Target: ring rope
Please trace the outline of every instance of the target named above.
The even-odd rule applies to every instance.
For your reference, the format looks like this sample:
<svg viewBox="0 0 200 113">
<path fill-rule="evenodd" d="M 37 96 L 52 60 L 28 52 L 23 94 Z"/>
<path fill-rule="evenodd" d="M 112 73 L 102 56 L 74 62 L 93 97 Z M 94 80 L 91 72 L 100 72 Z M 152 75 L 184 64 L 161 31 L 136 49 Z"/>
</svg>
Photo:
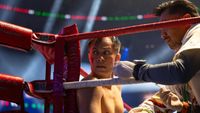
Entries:
<svg viewBox="0 0 200 113">
<path fill-rule="evenodd" d="M 95 38 L 100 38 L 110 36 L 117 36 L 129 34 L 144 32 L 158 30 L 163 28 L 167 28 L 180 26 L 193 24 L 198 23 L 200 22 L 200 17 L 193 17 L 189 18 L 179 19 L 164 21 L 151 23 L 145 24 L 136 25 L 125 27 L 115 28 L 113 29 L 101 30 L 90 32 L 81 33 L 77 34 L 67 35 L 56 35 L 57 38 L 65 38 L 66 41 L 73 40 L 79 40 Z"/>
<path fill-rule="evenodd" d="M 79 81 L 69 82 L 65 82 L 63 83 L 64 89 L 73 89 L 86 88 L 90 87 L 105 86 L 115 85 L 128 84 L 135 84 L 144 83 L 144 81 L 138 81 L 137 79 L 137 81 L 133 78 L 128 79 L 112 78 L 110 79 L 105 79 L 91 80 Z"/>
</svg>

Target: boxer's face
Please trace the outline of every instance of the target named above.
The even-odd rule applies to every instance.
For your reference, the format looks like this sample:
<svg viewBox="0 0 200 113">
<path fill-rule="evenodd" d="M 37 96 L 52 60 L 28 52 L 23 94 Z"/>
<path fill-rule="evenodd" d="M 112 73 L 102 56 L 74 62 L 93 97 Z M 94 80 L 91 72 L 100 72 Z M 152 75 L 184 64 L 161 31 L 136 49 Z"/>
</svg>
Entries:
<svg viewBox="0 0 200 113">
<path fill-rule="evenodd" d="M 116 61 L 120 60 L 120 55 L 118 54 L 116 54 L 115 49 L 113 47 L 113 43 L 109 37 L 105 37 L 107 38 L 104 38 L 100 41 L 92 44 L 89 51 L 89 59 L 91 67 L 92 73 L 92 74 L 98 78 L 108 78 L 112 77 L 112 69 Z"/>
</svg>

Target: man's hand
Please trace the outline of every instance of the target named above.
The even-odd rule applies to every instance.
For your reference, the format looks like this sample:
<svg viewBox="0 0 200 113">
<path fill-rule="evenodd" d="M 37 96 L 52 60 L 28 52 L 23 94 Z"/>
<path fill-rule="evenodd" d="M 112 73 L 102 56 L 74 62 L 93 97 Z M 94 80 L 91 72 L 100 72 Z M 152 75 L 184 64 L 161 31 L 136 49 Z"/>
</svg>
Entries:
<svg viewBox="0 0 200 113">
<path fill-rule="evenodd" d="M 114 75 L 118 76 L 119 78 L 126 79 L 130 79 L 128 78 L 133 77 L 133 69 L 135 65 L 135 63 L 128 61 L 119 61 L 121 62 L 117 62 L 115 66 L 113 67 L 113 71 Z"/>
<path fill-rule="evenodd" d="M 170 91 L 165 88 L 161 88 L 159 93 L 160 95 L 160 97 L 166 107 L 172 110 L 179 111 L 181 111 L 183 107 L 183 103 L 180 101 L 179 97 Z"/>
</svg>

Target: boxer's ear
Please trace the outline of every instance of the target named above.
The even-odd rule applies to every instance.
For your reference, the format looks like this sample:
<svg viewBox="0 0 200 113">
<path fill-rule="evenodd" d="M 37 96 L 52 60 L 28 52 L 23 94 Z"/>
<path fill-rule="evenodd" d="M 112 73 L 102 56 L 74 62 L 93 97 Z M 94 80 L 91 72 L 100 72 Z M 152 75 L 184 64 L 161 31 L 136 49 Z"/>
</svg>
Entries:
<svg viewBox="0 0 200 113">
<path fill-rule="evenodd" d="M 121 54 L 119 52 L 116 56 L 115 61 L 120 61 L 121 57 Z"/>
</svg>

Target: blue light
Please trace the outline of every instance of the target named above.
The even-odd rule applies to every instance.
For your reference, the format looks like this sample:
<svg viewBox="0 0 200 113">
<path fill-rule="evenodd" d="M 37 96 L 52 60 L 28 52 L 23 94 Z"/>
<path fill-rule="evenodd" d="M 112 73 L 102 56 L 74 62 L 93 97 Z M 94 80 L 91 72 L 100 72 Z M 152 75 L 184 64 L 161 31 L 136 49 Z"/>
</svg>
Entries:
<svg viewBox="0 0 200 113">
<path fill-rule="evenodd" d="M 128 55 L 129 49 L 127 48 L 125 48 L 122 50 L 121 57 L 122 62 L 123 60 L 127 60 L 128 59 Z"/>
</svg>

